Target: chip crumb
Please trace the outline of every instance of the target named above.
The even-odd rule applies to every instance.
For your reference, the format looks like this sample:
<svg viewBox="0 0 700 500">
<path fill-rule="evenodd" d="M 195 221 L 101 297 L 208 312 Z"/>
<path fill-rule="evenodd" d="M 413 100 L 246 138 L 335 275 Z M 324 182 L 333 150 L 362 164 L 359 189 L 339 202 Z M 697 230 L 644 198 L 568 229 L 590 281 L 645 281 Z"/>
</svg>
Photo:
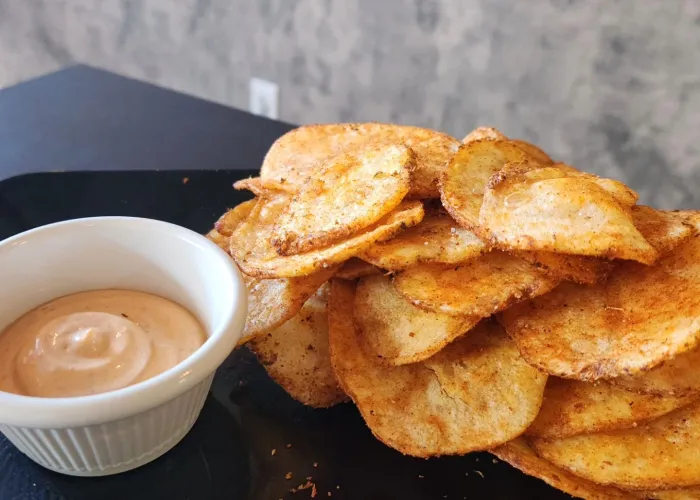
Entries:
<svg viewBox="0 0 700 500">
<path fill-rule="evenodd" d="M 317 489 L 315 484 L 312 485 L 311 498 L 315 498 L 317 494 Z"/>
<path fill-rule="evenodd" d="M 316 468 L 318 467 L 318 462 L 313 462 L 313 467 Z"/>
<path fill-rule="evenodd" d="M 331 491 L 328 491 L 327 494 L 328 497 L 331 497 L 332 495 Z"/>
<path fill-rule="evenodd" d="M 292 474 L 293 473 L 289 472 L 285 475 L 285 479 L 288 480 L 290 480 L 292 478 Z"/>
<path fill-rule="evenodd" d="M 183 177 L 182 182 L 183 184 L 187 184 L 189 181 L 189 177 Z"/>
<path fill-rule="evenodd" d="M 499 462 L 496 458 L 494 458 L 491 460 L 493 461 L 491 462 L 495 464 Z"/>
<path fill-rule="evenodd" d="M 483 478 L 485 477 L 483 473 L 480 471 L 476 470 L 472 471 L 478 474 Z"/>
<path fill-rule="evenodd" d="M 425 477 L 422 475 L 418 475 L 418 478 L 422 479 Z"/>
<path fill-rule="evenodd" d="M 336 489 L 339 490 L 340 488 L 340 486 L 338 485 L 336 485 Z"/>
<path fill-rule="evenodd" d="M 276 449 L 272 449 L 271 452 L 271 456 L 275 456 L 276 454 Z"/>
<path fill-rule="evenodd" d="M 293 446 L 291 444 L 287 444 L 286 447 L 286 448 L 290 448 Z"/>
</svg>

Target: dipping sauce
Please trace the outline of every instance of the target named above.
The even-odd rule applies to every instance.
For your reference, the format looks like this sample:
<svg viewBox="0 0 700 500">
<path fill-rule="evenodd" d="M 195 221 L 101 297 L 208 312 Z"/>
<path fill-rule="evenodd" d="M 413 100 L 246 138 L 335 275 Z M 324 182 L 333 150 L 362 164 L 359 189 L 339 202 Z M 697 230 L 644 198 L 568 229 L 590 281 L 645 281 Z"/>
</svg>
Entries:
<svg viewBox="0 0 700 500">
<path fill-rule="evenodd" d="M 36 397 L 71 397 L 108 392 L 126 387 L 148 379 L 173 367 L 195 352 L 206 340 L 206 335 L 200 323 L 187 309 L 165 298 L 142 292 L 126 290 L 99 290 L 83 292 L 58 298 L 27 313 L 0 333 L 0 391 Z"/>
</svg>

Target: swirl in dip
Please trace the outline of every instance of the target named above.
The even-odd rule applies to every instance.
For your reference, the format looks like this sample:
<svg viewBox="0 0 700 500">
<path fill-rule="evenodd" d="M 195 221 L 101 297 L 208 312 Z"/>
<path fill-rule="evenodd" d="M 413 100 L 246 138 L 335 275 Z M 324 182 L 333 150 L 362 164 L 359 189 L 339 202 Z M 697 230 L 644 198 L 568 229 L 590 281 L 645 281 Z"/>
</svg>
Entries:
<svg viewBox="0 0 700 500">
<path fill-rule="evenodd" d="M 207 339 L 200 322 L 183 307 L 165 298 L 142 292 L 126 290 L 99 290 L 83 292 L 58 298 L 25 314 L 0 333 L 0 391 L 35 397 L 73 397 L 107 392 L 123 388 L 148 379 L 173 367 L 195 352 Z"/>
</svg>

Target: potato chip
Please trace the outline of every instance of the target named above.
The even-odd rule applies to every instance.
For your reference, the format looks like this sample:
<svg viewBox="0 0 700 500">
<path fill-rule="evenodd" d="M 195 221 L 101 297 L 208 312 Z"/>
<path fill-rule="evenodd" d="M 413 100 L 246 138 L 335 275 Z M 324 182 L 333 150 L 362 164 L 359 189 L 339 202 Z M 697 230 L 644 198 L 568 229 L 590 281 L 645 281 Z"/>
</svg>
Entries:
<svg viewBox="0 0 700 500">
<path fill-rule="evenodd" d="M 264 279 L 243 275 L 248 292 L 248 310 L 246 322 L 243 334 L 238 343 L 240 345 L 258 336 L 269 333 L 284 323 L 299 312 L 306 301 L 316 293 L 319 288 L 332 277 L 337 270 L 337 265 L 306 276 L 294 278 Z"/>
<path fill-rule="evenodd" d="M 252 177 L 236 181 L 233 185 L 234 189 L 239 190 L 249 190 L 257 196 L 262 196 L 271 191 L 280 191 L 292 194 L 295 190 L 289 185 L 270 179 L 264 180 L 259 177 Z"/>
<path fill-rule="evenodd" d="M 653 266 L 646 266 L 631 262 L 620 263 L 605 282 L 587 286 L 564 283 L 549 294 L 506 310 L 502 316 L 502 322 L 527 361 L 548 373 L 568 378 L 591 380 L 629 375 L 650 369 L 664 361 L 694 348 L 700 339 L 700 239 L 692 238 L 662 258 Z"/>
<path fill-rule="evenodd" d="M 387 276 L 378 275 L 361 279 L 357 287 L 354 304 L 355 321 L 361 332 L 362 345 L 367 355 L 389 364 L 400 365 L 421 361 L 431 356 L 458 337 L 464 334 L 479 322 L 479 318 L 464 316 L 453 316 L 422 310 L 411 304 L 398 293 Z"/>
<path fill-rule="evenodd" d="M 633 493 L 624 491 L 613 487 L 600 485 L 586 480 L 561 469 L 539 457 L 527 442 L 525 438 L 520 437 L 489 451 L 498 458 L 524 473 L 542 480 L 549 485 L 575 497 L 590 500 L 632 500 L 641 498 Z"/>
<path fill-rule="evenodd" d="M 352 280 L 365 276 L 368 276 L 382 273 L 382 270 L 367 262 L 355 257 L 353 257 L 344 263 L 334 277 L 341 279 Z"/>
<path fill-rule="evenodd" d="M 209 240 L 213 242 L 222 249 L 228 253 L 229 249 L 229 237 L 226 237 L 220 234 L 216 229 L 212 229 L 206 236 Z"/>
<path fill-rule="evenodd" d="M 477 127 L 464 137 L 462 141 L 463 143 L 467 143 L 476 141 L 481 140 L 505 140 L 508 138 L 497 129 L 493 127 Z"/>
<path fill-rule="evenodd" d="M 441 180 L 440 189 L 442 203 L 449 213 L 461 226 L 476 232 L 480 237 L 479 215 L 485 190 L 491 176 L 499 171 L 507 163 L 525 161 L 528 157 L 524 150 L 507 140 L 477 140 L 461 145 L 449 164 Z"/>
<path fill-rule="evenodd" d="M 516 145 L 520 148 L 524 150 L 527 154 L 535 160 L 542 165 L 550 165 L 554 163 L 552 159 L 541 149 L 533 144 L 523 140 L 517 139 L 510 139 L 511 142 Z"/>
<path fill-rule="evenodd" d="M 441 210 L 430 210 L 419 224 L 400 233 L 392 239 L 373 246 L 361 254 L 361 258 L 383 269 L 390 270 L 401 270 L 420 263 L 452 264 L 463 263 L 478 257 L 487 250 L 486 245 L 471 232 L 459 226 L 455 222 L 448 214 Z"/>
<path fill-rule="evenodd" d="M 633 190 L 620 181 L 607 178 L 602 178 L 596 175 L 580 171 L 572 166 L 561 162 L 558 162 L 550 166 L 545 165 L 547 169 L 537 175 L 545 178 L 576 177 L 596 184 L 616 200 L 621 206 L 629 208 L 633 207 L 638 199 L 638 194 Z"/>
<path fill-rule="evenodd" d="M 541 457 L 570 472 L 600 484 L 615 485 L 624 489 L 643 490 L 672 489 L 700 484 L 700 400 L 650 422 L 630 429 L 593 434 L 586 434 L 559 439 L 531 438 L 530 443 Z"/>
<path fill-rule="evenodd" d="M 317 249 L 354 234 L 375 223 L 398 206 L 409 190 L 411 173 L 415 165 L 415 154 L 404 145 L 384 145 L 374 146 L 369 143 L 351 153 L 344 153 L 330 159 L 319 168 L 316 176 L 297 192 L 285 210 L 281 213 L 271 240 L 280 255 L 292 255 Z"/>
<path fill-rule="evenodd" d="M 285 277 L 295 277 L 307 275 L 343 262 L 356 255 L 377 242 L 390 238 L 402 230 L 419 223 L 424 214 L 422 203 L 416 201 L 403 203 L 395 210 L 372 226 L 346 240 L 322 249 L 291 256 L 279 256 L 269 241 L 276 223 L 288 204 L 288 197 L 280 196 L 260 199 L 246 221 L 232 233 L 230 252 L 236 262 L 247 275 L 270 278 Z"/>
<path fill-rule="evenodd" d="M 584 256 L 560 254 L 552 252 L 538 251 L 534 252 L 524 251 L 514 251 L 512 254 L 534 265 L 546 273 L 561 280 L 565 280 L 583 284 L 592 284 L 606 278 L 613 268 L 612 262 L 607 260 Z"/>
<path fill-rule="evenodd" d="M 328 333 L 327 288 L 323 287 L 317 294 L 309 299 L 295 316 L 276 329 L 265 335 L 252 340 L 249 345 L 270 376 L 295 399 L 304 404 L 318 408 L 330 407 L 348 398 L 339 386 L 330 365 Z"/>
<path fill-rule="evenodd" d="M 289 132 L 277 140 L 268 151 L 261 168 L 261 177 L 298 187 L 304 186 L 309 179 L 314 177 L 319 165 L 330 158 L 360 145 L 368 143 L 403 144 L 411 148 L 416 153 L 416 166 L 409 195 L 414 198 L 439 198 L 438 181 L 447 164 L 459 146 L 459 141 L 445 134 L 432 130 L 416 127 L 376 123 L 346 124 L 328 124 L 303 126 Z"/>
<path fill-rule="evenodd" d="M 661 255 L 669 252 L 691 237 L 692 233 L 691 227 L 682 215 L 669 211 L 656 210 L 646 206 L 639 205 L 632 208 L 632 215 L 634 223 L 636 227 L 644 237 Z"/>
<path fill-rule="evenodd" d="M 492 447 L 507 441 L 522 433 L 536 415 L 541 403 L 546 377 L 522 361 L 512 343 L 497 325 L 487 322 L 427 360 L 419 363 L 400 366 L 387 366 L 365 354 L 353 320 L 354 282 L 333 279 L 329 307 L 331 364 L 341 385 L 356 404 L 371 431 L 379 440 L 405 454 L 422 457 L 465 453 Z"/>
<path fill-rule="evenodd" d="M 492 176 L 484 193 L 479 219 L 483 231 L 487 232 L 492 243 L 502 249 L 519 250 L 539 250 L 570 254 L 634 260 L 647 264 L 654 263 L 659 254 L 644 238 L 634 224 L 630 215 L 613 194 L 599 185 L 595 176 L 573 174 L 558 165 L 536 168 L 528 163 L 508 163 L 496 175 Z"/>
<path fill-rule="evenodd" d="M 633 376 L 623 376 L 611 379 L 610 382 L 627 390 L 643 394 L 677 396 L 700 395 L 700 371 L 698 367 L 700 363 L 700 348 L 696 348 L 667 360 L 650 370 Z"/>
<path fill-rule="evenodd" d="M 243 222 L 247 219 L 256 203 L 258 201 L 254 199 L 244 202 L 229 210 L 216 221 L 215 226 L 216 231 L 225 237 L 230 237 L 235 229 Z"/>
<path fill-rule="evenodd" d="M 550 377 L 545 390 L 543 404 L 537 417 L 526 433 L 537 437 L 560 438 L 580 434 L 630 428 L 668 413 L 692 402 L 694 397 L 680 397 L 643 395 L 635 394 L 601 380 L 594 383 Z"/>
<path fill-rule="evenodd" d="M 394 285 L 401 294 L 418 307 L 445 314 L 487 317 L 520 301 L 546 293 L 560 283 L 557 278 L 549 276 L 523 260 L 504 252 L 493 251 L 465 264 L 448 268 L 431 265 L 417 265 L 395 275 Z"/>
</svg>

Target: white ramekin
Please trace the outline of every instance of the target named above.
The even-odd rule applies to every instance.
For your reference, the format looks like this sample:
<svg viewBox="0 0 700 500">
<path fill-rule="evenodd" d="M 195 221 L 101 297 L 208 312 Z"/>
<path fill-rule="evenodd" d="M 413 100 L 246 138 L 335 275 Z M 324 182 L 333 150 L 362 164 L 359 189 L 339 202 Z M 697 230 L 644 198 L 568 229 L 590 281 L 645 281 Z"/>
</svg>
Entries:
<svg viewBox="0 0 700 500">
<path fill-rule="evenodd" d="M 28 310 L 55 298 L 80 291 L 114 288 L 139 290 L 168 298 L 184 306 L 198 317 L 210 337 L 202 347 L 179 365 L 153 378 L 125 389 L 91 396 L 68 398 L 35 398 L 0 392 L 0 430 L 15 446 L 38 464 L 60 473 L 78 476 L 99 476 L 120 473 L 150 462 L 170 449 L 182 439 L 197 419 L 206 398 L 215 371 L 235 347 L 243 329 L 247 307 L 247 295 L 239 272 L 229 257 L 214 244 L 202 236 L 184 228 L 155 220 L 121 217 L 99 217 L 62 222 L 31 230 L 0 242 L 0 331 Z"/>
</svg>

